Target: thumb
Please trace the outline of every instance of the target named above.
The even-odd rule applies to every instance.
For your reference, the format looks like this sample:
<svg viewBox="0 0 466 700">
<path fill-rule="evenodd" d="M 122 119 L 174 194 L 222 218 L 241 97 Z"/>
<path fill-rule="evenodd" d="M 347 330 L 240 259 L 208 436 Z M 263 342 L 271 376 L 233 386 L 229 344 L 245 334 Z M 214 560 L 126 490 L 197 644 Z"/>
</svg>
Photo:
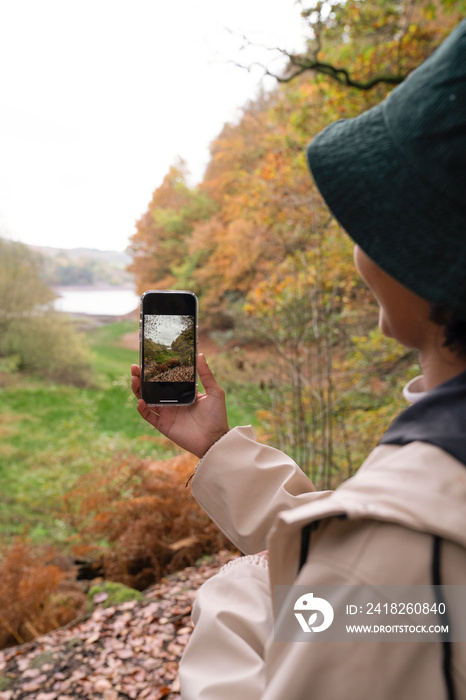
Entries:
<svg viewBox="0 0 466 700">
<path fill-rule="evenodd" d="M 212 390 L 221 390 L 213 374 L 208 365 L 204 355 L 202 353 L 198 355 L 198 374 L 206 393 L 212 392 Z"/>
</svg>

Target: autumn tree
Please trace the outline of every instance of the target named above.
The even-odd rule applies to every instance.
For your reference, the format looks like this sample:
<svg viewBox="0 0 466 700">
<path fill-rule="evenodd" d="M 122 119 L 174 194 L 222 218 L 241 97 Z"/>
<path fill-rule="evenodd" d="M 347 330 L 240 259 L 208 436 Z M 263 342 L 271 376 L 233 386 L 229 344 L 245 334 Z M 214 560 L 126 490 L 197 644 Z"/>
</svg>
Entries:
<svg viewBox="0 0 466 700">
<path fill-rule="evenodd" d="M 200 292 L 204 311 L 222 326 L 232 326 L 245 297 L 251 289 L 294 252 L 312 249 L 316 237 L 329 218 L 328 211 L 312 182 L 305 160 L 305 145 L 335 116 L 353 116 L 372 104 L 375 99 L 330 83 L 312 84 L 302 78 L 291 84 L 281 86 L 267 97 L 245 107 L 242 117 L 236 124 L 227 124 L 211 146 L 211 159 L 200 187 L 218 204 L 215 216 L 195 226 L 189 241 L 189 263 L 192 282 Z"/>
<path fill-rule="evenodd" d="M 213 214 L 214 206 L 206 195 L 197 188 L 190 188 L 187 183 L 188 175 L 184 161 L 179 161 L 177 165 L 171 167 L 160 186 L 155 191 L 147 211 L 136 224 L 136 232 L 131 239 L 130 251 L 134 259 L 129 269 L 135 276 L 138 293 L 151 288 L 165 289 L 178 286 L 178 268 L 182 268 L 186 257 L 189 237 L 196 222 L 205 220 Z"/>
<path fill-rule="evenodd" d="M 1 267 L 0 284 L 0 337 L 5 338 L 20 318 L 29 315 L 32 309 L 49 307 L 55 297 L 55 293 L 42 282 L 41 275 L 41 258 L 29 248 L 21 244 L 6 240 L 0 238 L 0 263 Z"/>
<path fill-rule="evenodd" d="M 305 161 L 304 149 L 311 137 L 336 118 L 354 116 L 384 98 L 393 85 L 380 82 L 371 90 L 360 90 L 347 81 L 337 81 L 322 73 L 317 81 L 304 72 L 247 105 L 237 123 L 226 124 L 211 146 L 211 158 L 203 180 L 197 188 L 188 188 L 184 163 L 171 168 L 161 186 L 157 189 L 146 213 L 137 224 L 137 231 L 132 240 L 133 269 L 139 291 L 151 287 L 191 288 L 201 298 L 205 324 L 227 328 L 234 324 L 248 291 L 295 250 L 305 251 L 312 247 L 313 230 L 317 235 L 329 215 L 312 183 Z M 317 42 L 321 54 L 324 38 L 333 57 L 339 56 L 352 61 L 354 76 L 366 80 L 385 62 L 397 59 L 410 69 L 428 55 L 445 30 L 426 14 L 427 6 L 413 8 L 412 3 L 399 3 L 393 6 L 384 0 L 352 0 L 346 3 L 316 3 L 312 11 L 302 2 L 301 11 L 312 28 L 309 44 Z"/>
</svg>

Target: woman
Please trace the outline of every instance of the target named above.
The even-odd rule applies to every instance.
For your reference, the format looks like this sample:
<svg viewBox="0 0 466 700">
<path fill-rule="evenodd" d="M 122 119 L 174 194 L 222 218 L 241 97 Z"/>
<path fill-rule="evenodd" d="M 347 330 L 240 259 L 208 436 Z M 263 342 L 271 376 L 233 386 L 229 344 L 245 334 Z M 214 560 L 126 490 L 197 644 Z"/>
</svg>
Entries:
<svg viewBox="0 0 466 700">
<path fill-rule="evenodd" d="M 356 474 L 333 492 L 318 492 L 293 461 L 279 451 L 256 442 L 250 427 L 228 428 L 223 394 L 201 355 L 197 367 L 206 392 L 188 409 L 163 408 L 156 415 L 139 399 L 138 412 L 153 426 L 201 459 L 192 482 L 192 494 L 210 516 L 246 556 L 231 563 L 199 589 L 194 612 L 195 629 L 180 666 L 183 699 L 299 700 L 307 697 L 318 700 L 376 698 L 403 700 L 466 697 L 466 643 L 433 642 L 387 643 L 380 641 L 328 641 L 311 644 L 282 640 L 283 609 L 275 609 L 276 625 L 274 632 L 272 597 L 278 586 L 405 586 L 466 584 L 466 26 L 464 20 L 432 56 L 381 104 L 352 120 L 337 122 L 318 135 L 308 147 L 308 161 L 313 175 L 330 209 L 355 242 L 355 265 L 379 302 L 381 331 L 419 352 L 423 376 L 418 400 L 397 419 Z M 139 368 L 133 366 L 132 389 L 139 395 Z"/>
</svg>

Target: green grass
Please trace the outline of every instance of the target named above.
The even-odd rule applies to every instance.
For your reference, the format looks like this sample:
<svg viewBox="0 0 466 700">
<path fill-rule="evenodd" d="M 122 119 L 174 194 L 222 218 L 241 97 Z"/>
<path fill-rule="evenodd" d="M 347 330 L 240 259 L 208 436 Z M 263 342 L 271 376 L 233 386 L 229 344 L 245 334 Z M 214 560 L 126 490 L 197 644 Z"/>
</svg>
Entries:
<svg viewBox="0 0 466 700">
<path fill-rule="evenodd" d="M 123 321 L 107 324 L 102 326 L 89 332 L 88 337 L 91 348 L 93 352 L 95 377 L 108 387 L 108 382 L 117 380 L 122 376 L 129 376 L 129 368 L 132 363 L 138 363 L 138 351 L 127 349 L 120 344 L 122 337 L 128 333 L 138 331 L 138 324 L 130 321 Z"/>
<path fill-rule="evenodd" d="M 123 334 L 137 331 L 137 322 L 116 322 L 88 331 L 87 336 L 92 354 L 94 388 L 81 388 L 56 384 L 15 374 L 9 375 L 10 381 L 0 388 L 0 537 L 8 539 L 26 530 L 35 541 L 65 542 L 69 532 L 60 515 L 64 496 L 79 476 L 92 471 L 95 465 L 106 460 L 120 460 L 126 455 L 164 459 L 176 453 L 138 414 L 135 407 L 136 401 L 130 389 L 130 365 L 138 361 L 138 353 L 120 345 Z M 264 402 L 263 392 L 252 383 L 235 383 L 231 378 L 231 373 L 223 371 L 229 379 L 223 385 L 226 390 L 230 425 L 256 423 L 255 412 Z M 220 366 L 228 365 L 224 357 Z"/>
</svg>

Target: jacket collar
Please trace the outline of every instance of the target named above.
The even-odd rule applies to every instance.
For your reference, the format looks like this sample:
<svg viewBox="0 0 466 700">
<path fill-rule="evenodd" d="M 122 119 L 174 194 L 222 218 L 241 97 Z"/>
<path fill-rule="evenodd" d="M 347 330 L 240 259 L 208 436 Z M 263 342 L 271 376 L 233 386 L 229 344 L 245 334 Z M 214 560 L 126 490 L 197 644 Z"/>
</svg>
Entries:
<svg viewBox="0 0 466 700">
<path fill-rule="evenodd" d="M 393 423 L 382 438 L 380 444 L 406 445 L 412 442 L 419 441 L 435 445 L 454 457 L 466 466 L 466 371 L 459 375 L 429 391 L 424 397 L 404 411 Z"/>
</svg>

